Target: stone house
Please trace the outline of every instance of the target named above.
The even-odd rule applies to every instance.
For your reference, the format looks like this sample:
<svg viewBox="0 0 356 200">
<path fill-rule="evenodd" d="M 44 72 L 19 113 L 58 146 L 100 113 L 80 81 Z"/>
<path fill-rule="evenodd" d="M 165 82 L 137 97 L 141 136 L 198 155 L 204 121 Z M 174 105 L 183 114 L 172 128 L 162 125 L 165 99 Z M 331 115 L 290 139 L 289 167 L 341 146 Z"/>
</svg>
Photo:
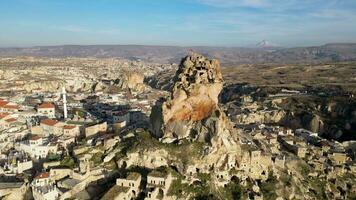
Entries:
<svg viewBox="0 0 356 200">
<path fill-rule="evenodd" d="M 151 171 L 147 176 L 147 188 L 148 190 L 147 195 L 145 199 L 150 200 L 156 199 L 160 199 L 164 198 L 167 194 L 170 186 L 173 180 L 174 180 L 173 176 L 169 173 L 157 171 Z"/>
<path fill-rule="evenodd" d="M 17 124 L 18 122 L 16 118 L 12 117 L 10 116 L 12 115 L 9 115 L 4 117 L 1 119 L 0 117 L 0 130 L 4 129 L 8 129 L 12 127 L 15 127 L 19 124 Z"/>
<path fill-rule="evenodd" d="M 89 149 L 87 146 L 82 146 L 84 145 L 80 146 L 75 146 L 73 150 L 74 155 L 76 156 L 80 154 L 82 154 L 90 150 Z"/>
<path fill-rule="evenodd" d="M 24 196 L 28 189 L 29 185 L 27 182 L 22 179 L 12 176 L 2 176 L 4 175 L 0 176 L 0 199 L 8 200 L 23 199 Z"/>
<path fill-rule="evenodd" d="M 88 137 L 98 134 L 100 132 L 106 132 L 108 127 L 107 124 L 107 122 L 102 122 L 104 123 L 99 123 L 85 128 L 85 136 Z"/>
<path fill-rule="evenodd" d="M 43 172 L 41 173 L 40 173 L 36 176 L 35 177 L 31 184 L 33 186 L 45 186 L 50 184 L 54 182 L 53 181 L 50 177 L 50 173 L 48 172 Z"/>
<path fill-rule="evenodd" d="M 248 174 L 248 176 L 257 180 L 265 180 L 268 178 L 268 174 L 269 168 L 272 164 L 272 160 L 270 156 L 262 154 L 263 153 L 259 150 L 251 150 L 244 153 L 243 154 L 240 160 L 238 170 L 242 170 L 244 173 Z"/>
<path fill-rule="evenodd" d="M 279 155 L 272 159 L 274 166 L 277 167 L 284 169 L 285 167 L 285 156 Z"/>
<path fill-rule="evenodd" d="M 59 180 L 71 175 L 72 173 L 72 169 L 64 167 L 54 167 L 52 168 L 51 168 L 49 172 L 50 174 L 51 179 L 54 180 Z"/>
<path fill-rule="evenodd" d="M 62 193 L 59 189 L 55 186 L 54 181 L 50 176 L 50 173 L 48 172 L 42 172 L 35 177 L 31 184 L 32 188 L 33 196 L 35 200 L 55 200 L 59 199 L 59 198 Z"/>
<path fill-rule="evenodd" d="M 347 157 L 345 153 L 334 152 L 334 153 L 328 155 L 328 157 L 332 162 L 333 164 L 338 165 L 342 165 L 346 163 Z"/>
<path fill-rule="evenodd" d="M 20 106 L 13 103 L 9 103 L 3 106 L 0 106 L 0 111 L 5 112 L 18 112 L 20 110 Z"/>
<path fill-rule="evenodd" d="M 60 166 L 61 162 L 60 164 L 60 161 L 52 161 L 50 162 L 44 162 L 43 165 L 44 169 L 49 169 L 47 168 L 53 167 Z"/>
<path fill-rule="evenodd" d="M 20 106 L 16 104 L 3 99 L 0 99 L 0 111 L 3 112 L 18 112 L 20 108 Z"/>
<path fill-rule="evenodd" d="M 53 128 L 53 133 L 55 136 L 59 136 L 64 134 L 64 127 L 67 125 L 63 122 L 59 122 L 55 124 Z"/>
<path fill-rule="evenodd" d="M 132 192 L 131 193 L 130 187 L 125 187 L 117 185 L 115 185 L 100 199 L 103 200 L 130 200 L 135 198 L 135 197 Z"/>
<path fill-rule="evenodd" d="M 63 134 L 67 136 L 76 137 L 78 137 L 80 134 L 80 128 L 78 126 L 70 125 L 64 125 L 63 128 Z"/>
<path fill-rule="evenodd" d="M 76 139 L 75 137 L 62 135 L 63 136 L 58 137 L 58 143 L 63 147 L 67 148 L 71 145 L 75 143 Z"/>
<path fill-rule="evenodd" d="M 56 154 L 58 149 L 58 145 L 54 143 L 49 143 L 44 141 L 44 138 L 34 135 L 27 141 L 21 142 L 19 146 L 17 146 L 18 150 L 23 151 L 29 154 L 32 158 L 36 158 L 39 159 L 47 157 L 48 153 L 52 153 Z"/>
<path fill-rule="evenodd" d="M 324 163 L 318 160 L 311 160 L 313 161 L 309 161 L 308 164 L 310 164 L 314 169 L 315 170 L 321 172 L 325 170 L 325 168 Z"/>
<path fill-rule="evenodd" d="M 51 185 L 38 187 L 32 187 L 32 191 L 34 200 L 58 200 L 60 197 L 62 193 L 56 186 L 57 185 L 52 184 Z"/>
<path fill-rule="evenodd" d="M 125 178 L 118 178 L 116 181 L 116 185 L 123 187 L 127 187 L 130 188 L 131 192 L 132 192 L 132 196 L 137 197 L 138 193 L 139 195 L 140 189 L 141 179 L 142 179 L 140 174 L 138 173 L 132 172 L 134 173 L 129 173 L 127 177 Z"/>
<path fill-rule="evenodd" d="M 296 137 L 290 136 L 278 136 L 277 140 L 289 151 L 293 153 L 299 157 L 300 158 L 304 158 L 306 155 L 307 149 L 305 146 L 305 142 Z"/>
<path fill-rule="evenodd" d="M 56 130 L 55 125 L 60 122 L 58 122 L 58 121 L 50 119 L 44 119 L 40 121 L 40 125 L 43 130 L 49 134 L 47 135 L 54 134 L 55 132 L 55 128 Z"/>
<path fill-rule="evenodd" d="M 91 154 L 85 153 L 87 154 L 82 154 L 77 156 L 77 157 L 79 161 L 79 168 L 81 173 L 85 173 L 86 171 L 90 169 L 90 159 L 92 158 L 92 154 Z"/>
<path fill-rule="evenodd" d="M 54 104 L 47 102 L 41 104 L 37 107 L 37 111 L 40 116 L 45 116 L 49 118 L 55 118 L 55 108 Z"/>
<path fill-rule="evenodd" d="M 49 136 L 49 133 L 46 131 L 40 126 L 31 126 L 31 128 L 30 132 L 35 135 L 43 136 L 44 137 Z"/>
<path fill-rule="evenodd" d="M 15 163 L 17 164 L 7 163 L 5 164 L 4 169 L 6 169 L 11 173 L 20 174 L 27 170 L 31 169 L 33 167 L 33 163 L 32 160 L 29 160 L 25 159 L 23 160 L 19 160 Z"/>
<path fill-rule="evenodd" d="M 116 184 L 120 186 L 126 187 L 139 188 L 141 181 L 141 175 L 138 173 L 132 172 L 131 174 L 130 172 L 126 178 L 119 178 L 116 180 Z"/>
</svg>

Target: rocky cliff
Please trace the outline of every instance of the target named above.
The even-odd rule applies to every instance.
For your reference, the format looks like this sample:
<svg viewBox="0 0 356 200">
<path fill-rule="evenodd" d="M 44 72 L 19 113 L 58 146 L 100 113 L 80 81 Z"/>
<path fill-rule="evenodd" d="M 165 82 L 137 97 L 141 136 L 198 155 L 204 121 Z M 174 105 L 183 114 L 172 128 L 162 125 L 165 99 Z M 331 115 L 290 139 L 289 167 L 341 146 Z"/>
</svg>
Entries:
<svg viewBox="0 0 356 200">
<path fill-rule="evenodd" d="M 133 90 L 142 91 L 143 90 L 145 86 L 143 82 L 144 80 L 144 75 L 138 72 L 130 71 L 126 71 L 125 73 L 124 71 L 118 80 L 118 86 L 123 89 L 129 89 Z"/>
<path fill-rule="evenodd" d="M 131 90 L 137 92 L 142 92 L 148 89 L 144 83 L 144 76 L 141 72 L 124 70 L 119 74 L 119 77 L 114 80 L 109 80 L 111 81 L 105 80 L 99 80 L 93 88 L 94 92 L 102 92 L 100 91 L 110 92 L 114 87 L 118 90 Z"/>
<path fill-rule="evenodd" d="M 204 142 L 216 147 L 220 145 L 227 147 L 231 146 L 236 146 L 237 135 L 233 133 L 233 128 L 225 114 L 218 106 L 218 96 L 223 86 L 223 80 L 219 62 L 216 60 L 210 60 L 200 55 L 194 53 L 183 59 L 173 79 L 174 83 L 171 93 L 171 97 L 165 101 L 159 103 L 152 109 L 151 120 L 154 135 L 159 138 L 164 142 L 171 142 L 182 139 L 188 139 L 194 141 Z"/>
</svg>

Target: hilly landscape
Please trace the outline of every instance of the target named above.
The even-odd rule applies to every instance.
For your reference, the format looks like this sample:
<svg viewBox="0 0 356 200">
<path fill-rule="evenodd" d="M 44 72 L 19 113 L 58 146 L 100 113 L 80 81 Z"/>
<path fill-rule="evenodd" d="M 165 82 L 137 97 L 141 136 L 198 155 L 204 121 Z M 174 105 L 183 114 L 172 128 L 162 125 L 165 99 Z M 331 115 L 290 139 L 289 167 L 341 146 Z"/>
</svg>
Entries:
<svg viewBox="0 0 356 200">
<path fill-rule="evenodd" d="M 0 200 L 262 200 L 356 200 L 356 25 L 356 0 L 92 0 L 13 0 L 1 1 L 0 14 Z"/>
<path fill-rule="evenodd" d="M 278 47 L 273 45 L 258 45 L 254 48 L 238 47 L 204 47 L 194 46 L 190 47 L 168 46 L 155 46 L 133 45 L 74 45 L 52 46 L 44 46 L 21 48 L 0 48 L 0 57 L 26 56 L 45 57 L 86 57 L 109 58 L 113 57 L 122 58 L 133 60 L 140 60 L 148 62 L 163 63 L 178 63 L 183 56 L 192 51 L 201 53 L 202 55 L 219 59 L 223 65 L 240 64 L 279 63 L 277 64 L 290 63 L 312 63 L 335 62 L 356 60 L 356 43 L 334 43 L 320 46 L 304 47 L 286 48 Z M 267 41 L 261 42 L 265 44 Z"/>
</svg>

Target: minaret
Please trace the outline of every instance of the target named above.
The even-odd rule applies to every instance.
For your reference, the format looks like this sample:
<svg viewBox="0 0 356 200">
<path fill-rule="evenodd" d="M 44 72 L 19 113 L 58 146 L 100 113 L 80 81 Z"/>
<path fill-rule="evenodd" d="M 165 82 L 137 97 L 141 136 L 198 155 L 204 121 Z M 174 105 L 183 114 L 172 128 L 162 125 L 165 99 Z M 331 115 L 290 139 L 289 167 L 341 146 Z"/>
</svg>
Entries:
<svg viewBox="0 0 356 200">
<path fill-rule="evenodd" d="M 67 119 L 67 107 L 66 92 L 64 85 L 62 88 L 62 92 L 63 98 L 62 96 L 63 100 L 62 98 L 63 102 L 63 107 L 64 115 L 64 119 Z"/>
</svg>

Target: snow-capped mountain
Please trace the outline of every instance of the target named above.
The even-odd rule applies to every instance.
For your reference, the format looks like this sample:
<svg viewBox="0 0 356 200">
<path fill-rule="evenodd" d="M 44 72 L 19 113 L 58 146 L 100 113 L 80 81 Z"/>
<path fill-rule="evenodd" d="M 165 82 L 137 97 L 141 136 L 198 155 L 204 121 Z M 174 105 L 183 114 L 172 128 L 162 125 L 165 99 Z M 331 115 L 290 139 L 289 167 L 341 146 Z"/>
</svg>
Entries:
<svg viewBox="0 0 356 200">
<path fill-rule="evenodd" d="M 261 48 L 273 48 L 278 47 L 280 46 L 276 44 L 268 41 L 266 40 L 264 40 L 262 41 L 257 44 L 256 43 L 256 47 Z"/>
</svg>

